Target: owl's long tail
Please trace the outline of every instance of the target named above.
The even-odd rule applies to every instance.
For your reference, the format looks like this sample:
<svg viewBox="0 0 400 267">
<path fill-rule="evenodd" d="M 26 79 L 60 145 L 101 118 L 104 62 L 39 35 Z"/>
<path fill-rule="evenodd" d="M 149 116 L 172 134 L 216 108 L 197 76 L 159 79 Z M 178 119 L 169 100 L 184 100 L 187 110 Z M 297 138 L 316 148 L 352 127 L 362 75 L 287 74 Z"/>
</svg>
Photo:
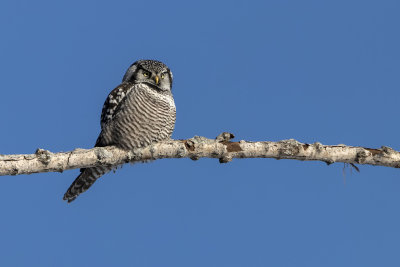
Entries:
<svg viewBox="0 0 400 267">
<path fill-rule="evenodd" d="M 87 190 L 93 185 L 96 180 L 113 169 L 113 167 L 107 166 L 98 166 L 100 167 L 86 168 L 81 169 L 81 173 L 70 186 L 66 193 L 64 195 L 63 200 L 67 200 L 68 202 L 69 203 L 76 199 L 79 195 Z"/>
</svg>

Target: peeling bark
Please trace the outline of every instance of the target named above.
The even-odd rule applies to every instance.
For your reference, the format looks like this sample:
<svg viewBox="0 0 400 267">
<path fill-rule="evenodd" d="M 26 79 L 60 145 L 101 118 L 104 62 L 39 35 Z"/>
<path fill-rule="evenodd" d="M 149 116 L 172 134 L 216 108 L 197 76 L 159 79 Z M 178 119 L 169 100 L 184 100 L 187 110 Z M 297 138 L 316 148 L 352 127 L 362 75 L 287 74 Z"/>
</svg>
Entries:
<svg viewBox="0 0 400 267">
<path fill-rule="evenodd" d="M 364 164 L 400 168 L 400 153 L 388 147 L 383 146 L 378 149 L 340 145 L 329 146 L 319 143 L 309 144 L 301 143 L 293 139 L 271 142 L 267 141 L 255 142 L 244 141 L 232 142 L 233 134 L 224 132 L 214 139 L 196 136 L 186 140 L 169 140 L 153 144 L 149 146 L 128 151 L 113 147 L 98 147 L 90 149 L 76 149 L 72 151 L 55 153 L 39 148 L 34 154 L 12 155 L 0 155 L 0 175 L 14 175 L 47 172 L 61 172 L 65 170 L 103 165 L 116 166 L 131 162 L 161 159 L 166 158 L 188 158 L 195 160 L 202 158 L 217 158 L 222 163 L 230 162 L 234 158 L 261 158 L 292 159 L 306 161 L 322 161 L 328 164 L 339 162 L 354 164 Z"/>
</svg>

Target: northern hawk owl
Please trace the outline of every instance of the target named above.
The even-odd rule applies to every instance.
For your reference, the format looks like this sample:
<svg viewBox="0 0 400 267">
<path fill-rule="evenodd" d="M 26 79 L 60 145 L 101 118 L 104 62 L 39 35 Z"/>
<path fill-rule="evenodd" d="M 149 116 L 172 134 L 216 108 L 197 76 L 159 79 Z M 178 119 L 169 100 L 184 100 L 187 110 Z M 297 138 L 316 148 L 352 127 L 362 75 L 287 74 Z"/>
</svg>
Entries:
<svg viewBox="0 0 400 267">
<path fill-rule="evenodd" d="M 131 65 L 126 72 L 120 85 L 110 92 L 104 104 L 101 115 L 101 132 L 95 144 L 95 147 L 100 147 L 113 145 L 126 150 L 147 146 L 152 143 L 164 140 L 169 139 L 174 129 L 176 115 L 176 111 L 173 96 L 171 91 L 173 78 L 172 73 L 168 67 L 160 61 L 152 60 L 139 60 Z M 82 168 L 80 174 L 71 185 L 65 194 L 63 199 L 70 202 L 76 199 L 79 195 L 85 191 L 100 177 L 114 168 L 116 166 L 98 166 L 100 167 Z"/>
</svg>

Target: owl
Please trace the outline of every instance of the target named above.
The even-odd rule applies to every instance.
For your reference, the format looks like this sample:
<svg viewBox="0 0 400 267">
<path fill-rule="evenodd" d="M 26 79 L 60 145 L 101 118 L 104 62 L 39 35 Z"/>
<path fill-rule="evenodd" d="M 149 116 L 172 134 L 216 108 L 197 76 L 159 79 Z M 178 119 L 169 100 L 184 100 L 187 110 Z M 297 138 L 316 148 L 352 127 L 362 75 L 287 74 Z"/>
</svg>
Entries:
<svg viewBox="0 0 400 267">
<path fill-rule="evenodd" d="M 171 91 L 172 87 L 173 76 L 170 70 L 166 65 L 159 61 L 153 60 L 139 60 L 131 65 L 126 72 L 120 85 L 115 88 L 108 96 L 104 104 L 101 115 L 101 130 L 94 147 L 115 146 L 125 150 L 130 150 L 142 147 L 147 146 L 153 143 L 169 139 L 173 131 L 176 117 L 176 110 L 173 96 Z M 79 175 L 71 185 L 65 194 L 63 199 L 70 202 L 76 199 L 79 195 L 87 190 L 99 178 L 117 166 L 97 166 L 99 167 L 82 168 Z"/>
</svg>

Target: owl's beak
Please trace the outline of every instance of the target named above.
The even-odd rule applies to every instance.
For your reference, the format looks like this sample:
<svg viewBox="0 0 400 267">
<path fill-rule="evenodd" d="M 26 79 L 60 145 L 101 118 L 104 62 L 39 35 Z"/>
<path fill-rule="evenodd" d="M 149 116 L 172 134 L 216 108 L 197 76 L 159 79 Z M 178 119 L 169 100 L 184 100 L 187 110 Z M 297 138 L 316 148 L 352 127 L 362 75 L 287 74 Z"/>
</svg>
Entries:
<svg viewBox="0 0 400 267">
<path fill-rule="evenodd" d="M 155 81 L 158 86 L 159 81 L 159 77 L 157 76 L 155 76 Z"/>
</svg>

